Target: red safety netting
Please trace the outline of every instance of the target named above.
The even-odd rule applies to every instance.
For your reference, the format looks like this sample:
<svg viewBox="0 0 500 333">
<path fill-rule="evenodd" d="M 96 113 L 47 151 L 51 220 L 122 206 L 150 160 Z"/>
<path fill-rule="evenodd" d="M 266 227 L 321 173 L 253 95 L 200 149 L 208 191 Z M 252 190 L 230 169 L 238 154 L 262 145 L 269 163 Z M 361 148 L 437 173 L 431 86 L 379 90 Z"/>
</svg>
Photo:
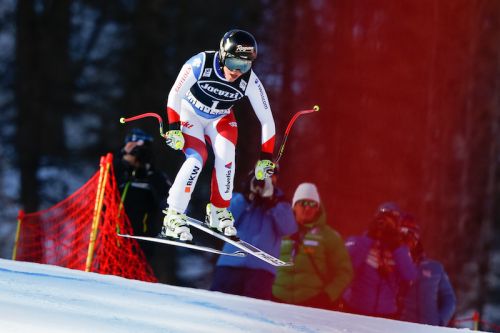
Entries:
<svg viewBox="0 0 500 333">
<path fill-rule="evenodd" d="M 451 325 L 452 327 L 456 327 L 460 328 L 464 327 L 460 324 L 467 323 L 472 323 L 472 329 L 476 331 L 480 328 L 480 324 L 482 325 L 481 329 L 484 330 L 488 329 L 488 332 L 500 332 L 500 325 L 487 321 L 482 319 L 479 312 L 478 311 L 474 311 L 472 315 L 472 316 L 464 318 L 456 319 L 452 320 Z"/>
<path fill-rule="evenodd" d="M 112 168 L 112 155 L 101 158 L 100 170 L 84 185 L 69 197 L 50 208 L 42 211 L 26 214 L 19 212 L 19 225 L 14 252 L 14 260 L 26 261 L 53 265 L 105 274 L 121 276 L 127 278 L 153 282 L 157 281 L 138 244 L 135 240 L 118 237 L 117 232 L 133 234 L 132 228 L 124 211 L 120 206 L 120 197 Z M 94 227 L 95 233 L 91 233 Z"/>
</svg>

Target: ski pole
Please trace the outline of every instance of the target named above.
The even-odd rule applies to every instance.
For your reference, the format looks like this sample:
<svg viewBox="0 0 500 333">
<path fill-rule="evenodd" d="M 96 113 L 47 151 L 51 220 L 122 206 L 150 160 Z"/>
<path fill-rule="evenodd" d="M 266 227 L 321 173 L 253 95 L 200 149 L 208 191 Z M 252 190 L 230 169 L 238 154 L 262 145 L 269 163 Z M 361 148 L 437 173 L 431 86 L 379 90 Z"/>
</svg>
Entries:
<svg viewBox="0 0 500 333">
<path fill-rule="evenodd" d="M 155 113 L 143 113 L 133 117 L 125 118 L 124 117 L 120 118 L 120 123 L 124 124 L 128 122 L 133 121 L 144 118 L 149 117 L 154 117 L 158 120 L 159 126 L 160 135 L 163 137 L 165 137 L 165 135 L 163 131 L 163 120 L 160 115 L 159 115 Z"/>
<path fill-rule="evenodd" d="M 305 114 L 319 111 L 319 106 L 315 105 L 312 109 L 304 110 L 296 112 L 289 122 L 285 131 L 283 139 L 281 145 L 279 149 L 277 158 L 275 159 L 274 163 L 277 164 L 281 158 L 284 152 L 285 145 L 292 127 L 295 122 L 297 118 Z M 125 118 L 124 117 L 120 118 L 120 123 L 124 124 L 125 123 L 148 117 L 154 117 L 158 120 L 159 126 L 160 136 L 165 137 L 163 130 L 163 121 L 160 115 L 153 113 L 144 113 L 133 117 Z"/>
<path fill-rule="evenodd" d="M 319 106 L 315 105 L 312 109 L 299 111 L 295 114 L 289 122 L 284 135 L 280 148 L 279 147 L 278 155 L 274 162 L 277 165 L 282 156 L 284 151 L 285 145 L 291 129 L 296 119 L 302 115 L 310 113 L 319 111 Z"/>
</svg>

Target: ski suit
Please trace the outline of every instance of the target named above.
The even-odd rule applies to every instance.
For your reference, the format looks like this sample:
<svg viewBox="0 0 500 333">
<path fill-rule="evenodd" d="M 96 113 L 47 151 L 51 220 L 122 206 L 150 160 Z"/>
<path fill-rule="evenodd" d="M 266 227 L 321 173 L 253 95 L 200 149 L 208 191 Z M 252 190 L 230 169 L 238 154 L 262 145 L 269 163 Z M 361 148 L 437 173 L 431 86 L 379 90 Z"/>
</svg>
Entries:
<svg viewBox="0 0 500 333">
<path fill-rule="evenodd" d="M 211 143 L 214 153 L 214 170 L 212 174 L 210 202 L 218 208 L 228 208 L 232 196 L 235 167 L 235 149 L 237 138 L 237 124 L 232 108 L 235 102 L 247 96 L 262 127 L 261 136 L 261 159 L 271 159 L 274 150 L 275 134 L 275 125 L 267 96 L 263 86 L 253 70 L 248 71 L 232 82 L 226 81 L 219 59 L 218 52 L 212 51 L 205 51 L 194 56 L 184 64 L 169 94 L 167 104 L 167 112 L 170 129 L 181 129 L 185 140 L 185 144 L 183 149 L 186 159 L 180 169 L 170 190 L 167 202 L 170 208 L 182 213 L 186 210 L 192 193 L 207 157 L 206 139 Z"/>
</svg>

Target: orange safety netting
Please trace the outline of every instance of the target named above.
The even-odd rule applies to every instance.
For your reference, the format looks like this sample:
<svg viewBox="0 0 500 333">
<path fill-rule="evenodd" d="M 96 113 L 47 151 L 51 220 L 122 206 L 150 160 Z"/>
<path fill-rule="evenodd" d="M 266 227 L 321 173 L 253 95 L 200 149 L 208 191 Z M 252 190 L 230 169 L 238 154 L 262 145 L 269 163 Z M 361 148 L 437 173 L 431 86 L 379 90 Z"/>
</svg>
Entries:
<svg viewBox="0 0 500 333">
<path fill-rule="evenodd" d="M 20 213 L 13 258 L 17 260 L 56 265 L 69 268 L 120 276 L 127 278 L 153 282 L 157 281 L 141 249 L 135 240 L 118 237 L 116 232 L 133 234 L 131 225 L 123 209 L 120 205 L 120 197 L 113 171 L 112 162 L 112 154 L 101 158 L 100 169 L 87 183 L 69 197 L 49 209 L 29 214 Z"/>
</svg>

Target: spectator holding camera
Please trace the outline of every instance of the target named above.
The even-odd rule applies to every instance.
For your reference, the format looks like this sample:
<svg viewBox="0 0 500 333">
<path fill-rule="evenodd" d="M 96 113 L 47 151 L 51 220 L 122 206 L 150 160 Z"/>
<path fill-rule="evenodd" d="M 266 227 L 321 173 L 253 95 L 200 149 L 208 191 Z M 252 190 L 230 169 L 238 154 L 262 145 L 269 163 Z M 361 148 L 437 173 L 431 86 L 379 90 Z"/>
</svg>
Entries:
<svg viewBox="0 0 500 333">
<path fill-rule="evenodd" d="M 295 265 L 288 267 L 280 267 L 273 289 L 274 299 L 279 302 L 326 309 L 336 309 L 338 301 L 343 291 L 352 279 L 353 272 L 349 256 L 340 235 L 327 224 L 326 212 L 321 204 L 320 197 L 316 186 L 311 183 L 302 183 L 297 187 L 293 199 L 293 208 L 299 231 L 283 240 L 281 248 L 281 259 L 285 261 L 293 261 Z"/>
<path fill-rule="evenodd" d="M 165 200 L 171 183 L 166 175 L 155 169 L 153 161 L 153 153 L 152 149 L 153 137 L 140 129 L 135 128 L 125 137 L 124 144 L 115 160 L 114 167 L 116 179 L 121 195 L 120 215 L 124 210 L 132 225 L 134 235 L 154 237 L 160 232 L 163 218 L 161 210 L 166 204 Z M 151 265 L 159 281 L 167 283 L 173 282 L 174 260 L 172 255 L 166 261 L 164 253 L 165 249 L 149 242 L 139 242 L 141 247 L 148 261 Z"/>
<path fill-rule="evenodd" d="M 354 269 L 354 278 L 351 284 L 343 296 L 343 307 L 344 311 L 358 314 L 395 319 L 398 315 L 398 296 L 401 286 L 405 283 L 410 283 L 416 279 L 416 268 L 412 260 L 408 247 L 404 244 L 400 235 L 401 211 L 395 203 L 385 203 L 379 207 L 370 225 L 367 234 L 351 237 L 345 242 L 350 255 Z"/>
<path fill-rule="evenodd" d="M 291 207 L 284 194 L 277 186 L 278 172 L 277 168 L 272 176 L 263 180 L 257 180 L 252 172 L 244 187 L 243 193 L 236 193 L 231 200 L 229 209 L 235 218 L 235 227 L 237 228 L 239 237 L 274 256 L 278 257 L 281 241 L 284 236 L 294 233 L 297 228 Z M 272 287 L 276 273 L 276 268 L 248 254 L 245 258 L 238 258 L 227 256 L 220 256 L 215 268 L 211 290 L 216 291 L 261 299 L 271 299 Z M 225 244 L 224 251 L 229 252 L 237 250 L 233 245 Z"/>
<path fill-rule="evenodd" d="M 435 260 L 429 259 L 424 252 L 421 240 L 419 226 L 416 224 L 413 216 L 409 214 L 404 214 L 400 228 L 404 243 L 409 247 L 413 260 L 417 266 L 418 271 L 416 281 L 408 286 L 402 291 L 401 306 L 401 320 L 437 326 L 447 326 L 454 313 L 456 305 L 456 297 L 452 286 L 442 264 Z"/>
</svg>

